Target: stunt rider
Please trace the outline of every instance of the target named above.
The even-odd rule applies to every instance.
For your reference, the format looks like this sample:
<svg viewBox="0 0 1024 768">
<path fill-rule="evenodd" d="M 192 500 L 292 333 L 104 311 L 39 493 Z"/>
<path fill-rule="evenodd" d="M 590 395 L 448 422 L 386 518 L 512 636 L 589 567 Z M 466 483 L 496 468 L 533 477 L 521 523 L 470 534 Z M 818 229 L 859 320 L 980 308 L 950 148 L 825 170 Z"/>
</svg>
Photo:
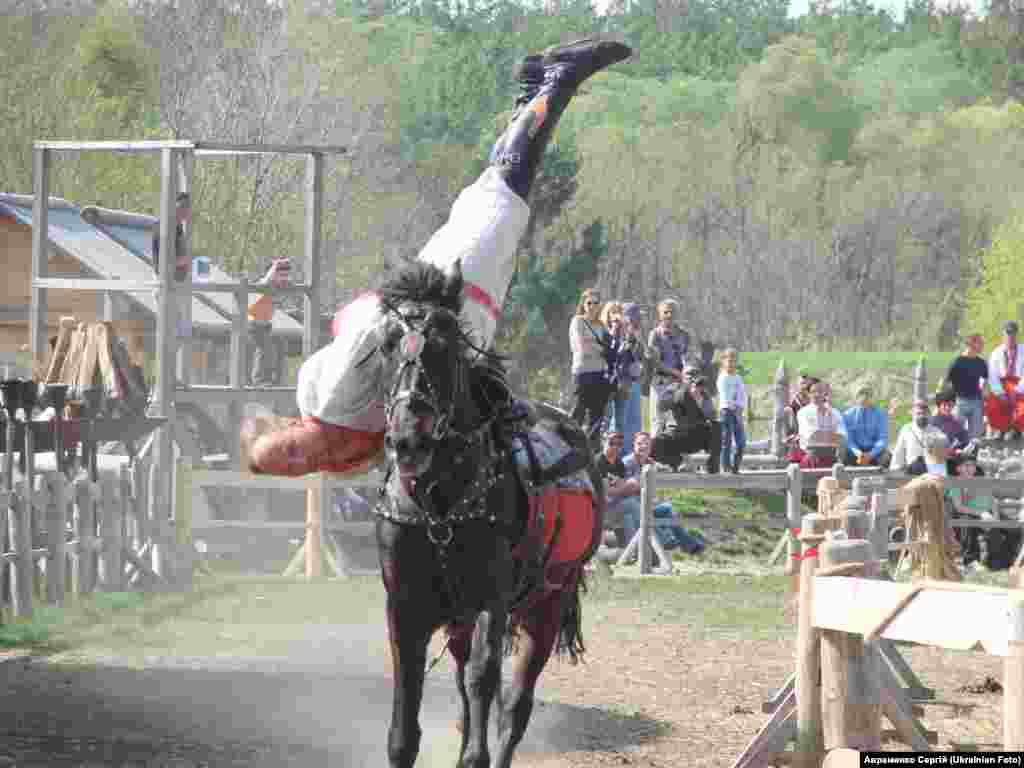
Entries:
<svg viewBox="0 0 1024 768">
<path fill-rule="evenodd" d="M 476 335 L 475 342 L 483 348 L 490 346 L 514 267 L 514 253 L 529 221 L 528 195 L 548 141 L 560 117 L 581 84 L 593 74 L 631 55 L 631 49 L 620 42 L 586 39 L 525 57 L 517 74 L 522 88 L 512 119 L 490 154 L 490 167 L 456 199 L 447 222 L 428 242 L 417 258 L 446 271 L 459 259 L 465 283 L 463 317 Z M 319 471 L 356 472 L 377 458 L 383 447 L 385 424 L 384 408 L 386 361 L 372 352 L 383 342 L 387 319 L 375 295 L 367 294 L 344 307 L 337 320 L 338 336 L 304 363 L 298 374 L 297 397 L 301 419 L 251 420 L 242 427 L 243 454 L 252 472 L 296 476 Z"/>
</svg>

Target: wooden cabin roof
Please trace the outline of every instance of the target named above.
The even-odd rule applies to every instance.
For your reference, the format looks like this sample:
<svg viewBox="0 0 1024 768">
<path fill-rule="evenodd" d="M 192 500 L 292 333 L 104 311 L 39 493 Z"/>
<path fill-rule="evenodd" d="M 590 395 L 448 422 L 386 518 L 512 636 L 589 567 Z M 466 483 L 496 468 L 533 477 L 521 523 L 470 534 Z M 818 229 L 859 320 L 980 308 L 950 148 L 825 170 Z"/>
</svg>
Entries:
<svg viewBox="0 0 1024 768">
<path fill-rule="evenodd" d="M 83 209 L 64 199 L 51 197 L 49 201 L 48 238 L 52 246 L 74 259 L 99 278 L 134 280 L 154 280 L 152 264 L 152 232 L 156 221 L 155 217 L 91 206 L 88 210 L 97 214 L 91 223 L 82 218 Z M 192 297 L 192 318 L 194 326 L 208 331 L 227 333 L 231 331 L 234 303 L 230 294 L 209 294 Z M 32 196 L 0 193 L 0 215 L 9 216 L 28 227 L 32 226 Z M 273 333 L 294 336 L 302 335 L 302 324 L 282 311 L 275 311 L 272 322 Z M 158 304 L 152 291 L 141 291 L 124 294 L 154 315 Z M 234 279 L 213 265 L 211 280 L 229 282 Z M 250 301 L 258 295 L 252 293 Z"/>
</svg>

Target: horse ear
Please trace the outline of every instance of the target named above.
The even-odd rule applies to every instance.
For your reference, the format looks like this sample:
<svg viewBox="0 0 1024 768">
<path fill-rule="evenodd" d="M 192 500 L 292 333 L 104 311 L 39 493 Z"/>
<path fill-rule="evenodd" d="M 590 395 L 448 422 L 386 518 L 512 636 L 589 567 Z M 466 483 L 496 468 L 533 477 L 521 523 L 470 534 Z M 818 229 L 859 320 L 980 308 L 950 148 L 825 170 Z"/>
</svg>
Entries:
<svg viewBox="0 0 1024 768">
<path fill-rule="evenodd" d="M 461 259 L 456 259 L 445 271 L 446 281 L 445 292 L 448 298 L 454 302 L 460 300 L 463 288 L 463 278 L 461 266 Z"/>
</svg>

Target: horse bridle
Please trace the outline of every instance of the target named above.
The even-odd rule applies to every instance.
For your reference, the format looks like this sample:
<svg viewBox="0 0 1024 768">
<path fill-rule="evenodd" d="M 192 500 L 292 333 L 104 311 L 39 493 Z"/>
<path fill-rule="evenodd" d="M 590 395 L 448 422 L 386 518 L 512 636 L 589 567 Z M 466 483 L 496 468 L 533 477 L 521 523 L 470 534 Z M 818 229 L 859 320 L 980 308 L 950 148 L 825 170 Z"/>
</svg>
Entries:
<svg viewBox="0 0 1024 768">
<path fill-rule="evenodd" d="M 435 416 L 429 436 L 434 442 L 439 442 L 449 436 L 452 431 L 456 404 L 463 394 L 464 373 L 463 366 L 467 364 L 460 356 L 456 356 L 457 360 L 452 394 L 446 407 L 442 407 L 437 385 L 425 369 L 422 357 L 427 341 L 425 331 L 432 325 L 437 313 L 448 314 L 455 323 L 458 319 L 452 311 L 442 308 L 431 308 L 425 312 L 416 307 L 394 310 L 393 314 L 402 332 L 398 345 L 400 365 L 385 408 L 386 419 L 389 429 L 395 408 L 402 402 L 420 403 L 428 408 Z M 422 377 L 424 392 L 418 389 Z"/>
</svg>

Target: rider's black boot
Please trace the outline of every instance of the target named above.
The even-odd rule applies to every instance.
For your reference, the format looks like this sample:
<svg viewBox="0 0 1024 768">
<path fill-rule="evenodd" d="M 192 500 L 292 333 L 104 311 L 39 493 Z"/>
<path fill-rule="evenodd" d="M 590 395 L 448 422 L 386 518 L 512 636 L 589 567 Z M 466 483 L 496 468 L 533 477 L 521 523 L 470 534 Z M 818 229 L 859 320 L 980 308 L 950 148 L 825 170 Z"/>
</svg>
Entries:
<svg viewBox="0 0 1024 768">
<path fill-rule="evenodd" d="M 517 76 L 522 86 L 522 93 L 516 101 L 516 109 L 506 131 L 497 139 L 491 154 L 491 164 L 500 168 L 508 186 L 525 200 L 528 194 L 548 141 L 562 113 L 575 93 L 578 86 L 593 74 L 631 55 L 631 48 L 619 42 L 585 39 L 567 45 L 550 48 L 543 53 L 527 56 L 520 65 Z"/>
</svg>

